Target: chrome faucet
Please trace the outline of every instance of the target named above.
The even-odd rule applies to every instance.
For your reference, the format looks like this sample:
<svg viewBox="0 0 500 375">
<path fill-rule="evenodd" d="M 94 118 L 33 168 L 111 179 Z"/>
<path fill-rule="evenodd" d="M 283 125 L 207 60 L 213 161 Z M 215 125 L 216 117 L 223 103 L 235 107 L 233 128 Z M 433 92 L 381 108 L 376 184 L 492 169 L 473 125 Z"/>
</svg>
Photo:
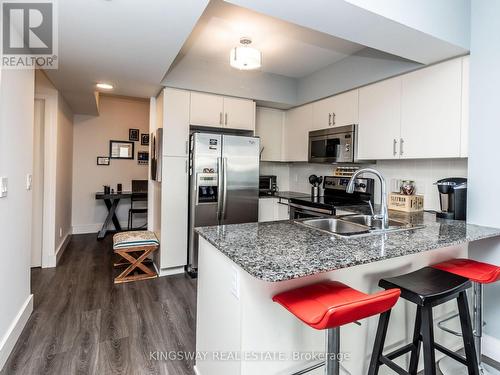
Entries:
<svg viewBox="0 0 500 375">
<path fill-rule="evenodd" d="M 385 180 L 381 173 L 375 169 L 369 168 L 363 168 L 356 171 L 352 176 L 346 188 L 346 192 L 351 194 L 354 193 L 355 185 L 355 179 L 361 174 L 365 173 L 369 173 L 375 175 L 380 180 L 381 186 L 381 206 L 380 211 L 378 215 L 373 215 L 373 218 L 377 219 L 382 220 L 382 229 L 388 229 L 389 225 L 388 210 L 387 206 L 386 185 Z M 373 208 L 372 211 L 373 214 Z"/>
</svg>

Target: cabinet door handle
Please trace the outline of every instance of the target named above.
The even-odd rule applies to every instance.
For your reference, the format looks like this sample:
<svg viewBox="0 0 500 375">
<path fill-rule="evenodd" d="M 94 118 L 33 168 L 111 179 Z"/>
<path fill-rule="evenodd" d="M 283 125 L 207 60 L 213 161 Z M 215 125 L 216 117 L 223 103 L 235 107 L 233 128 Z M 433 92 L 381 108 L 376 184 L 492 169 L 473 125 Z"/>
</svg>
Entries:
<svg viewBox="0 0 500 375">
<path fill-rule="evenodd" d="M 400 138 L 400 155 L 403 155 L 404 153 L 403 144 L 404 146 L 404 139 L 402 138 Z"/>
<path fill-rule="evenodd" d="M 335 119 L 336 115 L 333 111 L 332 116 L 332 126 L 335 126 Z"/>
<path fill-rule="evenodd" d="M 228 115 L 229 114 L 225 113 L 225 123 L 226 127 L 228 123 Z"/>
<path fill-rule="evenodd" d="M 395 139 L 393 139 L 393 156 L 396 156 L 397 154 L 397 140 Z"/>
<path fill-rule="evenodd" d="M 219 123 L 221 125 L 223 125 L 223 116 L 222 112 L 220 112 L 220 116 Z"/>
<path fill-rule="evenodd" d="M 333 114 L 329 113 L 328 125 L 331 126 L 332 124 L 332 115 Z"/>
</svg>

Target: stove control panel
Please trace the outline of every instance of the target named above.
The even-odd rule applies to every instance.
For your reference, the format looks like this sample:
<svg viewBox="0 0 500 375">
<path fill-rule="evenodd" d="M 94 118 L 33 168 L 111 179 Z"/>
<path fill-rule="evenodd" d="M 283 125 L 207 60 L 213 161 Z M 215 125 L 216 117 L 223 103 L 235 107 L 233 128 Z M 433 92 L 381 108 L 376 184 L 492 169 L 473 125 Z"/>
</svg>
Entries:
<svg viewBox="0 0 500 375">
<path fill-rule="evenodd" d="M 345 177 L 341 177 L 325 176 L 324 181 L 324 189 L 338 190 L 345 191 L 350 180 L 350 178 Z M 365 178 L 357 178 L 355 181 L 355 192 L 362 193 L 371 193 L 373 188 L 373 179 Z"/>
</svg>

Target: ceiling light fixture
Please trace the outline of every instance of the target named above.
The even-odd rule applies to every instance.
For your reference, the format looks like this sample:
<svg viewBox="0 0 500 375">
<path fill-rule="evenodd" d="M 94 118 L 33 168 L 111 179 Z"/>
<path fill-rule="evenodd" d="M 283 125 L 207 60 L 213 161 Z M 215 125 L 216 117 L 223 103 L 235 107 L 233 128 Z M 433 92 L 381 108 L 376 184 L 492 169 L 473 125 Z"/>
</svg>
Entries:
<svg viewBox="0 0 500 375">
<path fill-rule="evenodd" d="M 232 49 L 230 53 L 230 65 L 234 68 L 241 70 L 252 70 L 259 69 L 262 64 L 262 55 L 260 51 L 256 49 L 248 46 L 252 43 L 250 38 L 245 37 L 240 39 L 241 46 L 238 46 Z"/>
<path fill-rule="evenodd" d="M 115 87 L 111 84 L 107 83 L 97 83 L 96 86 L 97 88 L 105 90 L 111 90 Z"/>
</svg>

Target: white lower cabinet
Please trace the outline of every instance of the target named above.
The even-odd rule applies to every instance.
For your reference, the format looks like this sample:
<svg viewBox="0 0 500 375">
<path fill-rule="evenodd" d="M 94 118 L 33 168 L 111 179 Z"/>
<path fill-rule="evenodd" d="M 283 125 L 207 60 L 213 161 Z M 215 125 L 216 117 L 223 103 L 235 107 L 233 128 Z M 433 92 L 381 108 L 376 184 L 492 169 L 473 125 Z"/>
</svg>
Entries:
<svg viewBox="0 0 500 375">
<path fill-rule="evenodd" d="M 161 269 L 165 269 L 186 266 L 187 258 L 188 232 L 188 157 L 163 157 L 163 171 L 161 205 L 161 235 L 160 258 Z"/>
<path fill-rule="evenodd" d="M 289 208 L 288 204 L 280 203 L 279 198 L 259 198 L 259 217 L 258 221 L 261 222 L 277 221 L 282 220 L 289 220 Z M 285 200 L 281 202 L 286 202 Z"/>
<path fill-rule="evenodd" d="M 277 205 L 277 207 L 276 220 L 289 220 L 289 206 L 287 203 L 283 203 L 287 201 L 282 201 L 282 203 L 278 202 Z"/>
<path fill-rule="evenodd" d="M 274 221 L 274 207 L 276 199 L 274 198 L 260 198 L 259 201 L 258 222 L 263 222 Z"/>
</svg>

